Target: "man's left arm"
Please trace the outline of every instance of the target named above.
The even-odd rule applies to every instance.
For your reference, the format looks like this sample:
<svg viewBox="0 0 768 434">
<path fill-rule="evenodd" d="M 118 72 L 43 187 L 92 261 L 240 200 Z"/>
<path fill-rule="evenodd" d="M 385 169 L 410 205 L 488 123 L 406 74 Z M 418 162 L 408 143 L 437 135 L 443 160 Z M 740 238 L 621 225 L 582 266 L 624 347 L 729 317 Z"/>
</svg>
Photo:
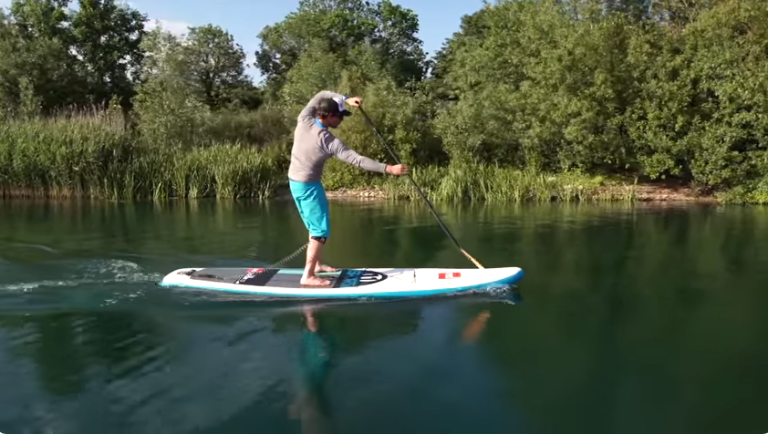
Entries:
<svg viewBox="0 0 768 434">
<path fill-rule="evenodd" d="M 328 144 L 328 149 L 330 153 L 340 160 L 368 171 L 383 173 L 387 173 L 387 165 L 369 158 L 361 155 L 351 149 L 342 141 L 339 138 L 328 135 L 332 138 Z"/>
</svg>

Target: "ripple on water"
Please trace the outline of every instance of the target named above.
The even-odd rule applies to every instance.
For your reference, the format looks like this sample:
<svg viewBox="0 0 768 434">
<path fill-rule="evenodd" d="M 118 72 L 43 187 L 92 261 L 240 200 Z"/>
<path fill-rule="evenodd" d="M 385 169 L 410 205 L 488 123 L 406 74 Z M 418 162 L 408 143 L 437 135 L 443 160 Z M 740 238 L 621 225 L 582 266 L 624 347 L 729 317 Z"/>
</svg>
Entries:
<svg viewBox="0 0 768 434">
<path fill-rule="evenodd" d="M 0 311 L 14 311 L 39 312 L 61 307 L 94 308 L 114 307 L 126 303 L 132 303 L 145 297 L 150 289 L 155 288 L 156 282 L 162 278 L 162 273 L 152 272 L 137 263 L 121 259 L 95 259 L 87 260 L 49 262 L 44 265 L 36 264 L 34 268 L 21 266 L 17 264 L 0 264 L 0 269 L 6 268 L 10 271 L 5 275 L 13 277 L 10 282 L 0 282 Z M 39 274 L 35 275 L 34 270 L 39 270 Z"/>
<path fill-rule="evenodd" d="M 162 278 L 163 274 L 146 272 L 143 267 L 136 263 L 120 259 L 97 259 L 93 260 L 78 261 L 73 264 L 69 261 L 36 265 L 36 269 L 40 271 L 40 276 L 47 276 L 58 274 L 61 278 L 52 278 L 23 282 L 13 282 L 0 284 L 0 290 L 25 290 L 43 287 L 78 286 L 90 284 L 105 284 L 115 282 L 139 282 L 156 281 Z M 7 268 L 9 272 L 18 271 L 21 267 L 7 261 L 0 261 L 0 269 Z"/>
</svg>

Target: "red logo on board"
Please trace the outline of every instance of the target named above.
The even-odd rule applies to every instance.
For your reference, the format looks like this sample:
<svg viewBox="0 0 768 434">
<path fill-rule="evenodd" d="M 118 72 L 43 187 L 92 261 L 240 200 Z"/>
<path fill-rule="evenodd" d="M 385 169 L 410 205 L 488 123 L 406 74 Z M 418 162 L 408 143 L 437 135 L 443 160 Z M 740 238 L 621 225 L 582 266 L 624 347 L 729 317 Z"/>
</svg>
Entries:
<svg viewBox="0 0 768 434">
<path fill-rule="evenodd" d="M 449 273 L 439 273 L 439 279 L 448 279 L 459 278 L 461 277 L 461 273 L 459 272 L 453 272 Z"/>
</svg>

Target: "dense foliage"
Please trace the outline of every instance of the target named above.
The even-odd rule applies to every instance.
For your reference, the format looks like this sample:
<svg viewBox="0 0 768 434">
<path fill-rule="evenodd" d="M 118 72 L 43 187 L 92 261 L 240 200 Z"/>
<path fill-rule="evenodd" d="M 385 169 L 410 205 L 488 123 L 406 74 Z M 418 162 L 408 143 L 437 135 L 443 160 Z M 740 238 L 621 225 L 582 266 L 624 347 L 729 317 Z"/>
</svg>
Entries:
<svg viewBox="0 0 768 434">
<path fill-rule="evenodd" d="M 83 191 L 126 189 L 125 196 L 191 194 L 189 179 L 209 173 L 195 194 L 225 194 L 212 174 L 217 168 L 252 160 L 271 169 L 258 175 L 273 186 L 283 183 L 296 113 L 321 88 L 359 94 L 385 139 L 395 146 L 402 159 L 419 167 L 431 193 L 454 199 L 515 195 L 509 184 L 556 174 L 572 186 L 574 179 L 619 178 L 647 180 L 672 179 L 737 200 L 768 203 L 768 3 L 763 0 L 500 0 L 462 18 L 461 26 L 431 58 L 422 50 L 416 13 L 387 0 L 374 3 L 361 0 L 302 0 L 295 12 L 258 33 L 261 43 L 254 64 L 265 80 L 256 87 L 245 74 L 245 53 L 228 32 L 214 25 L 191 28 L 183 38 L 158 29 L 146 31 L 146 15 L 112 0 L 79 0 L 77 11 L 69 10 L 69 0 L 16 0 L 0 17 L 0 114 L 7 121 L 0 131 L 0 183 L 5 191 L 62 188 Z M 346 121 L 337 134 L 358 151 L 373 158 L 392 161 L 359 114 Z M 332 160 L 325 180 L 328 188 L 364 186 L 382 179 Z M 239 172 L 227 181 L 233 195 L 257 195 L 250 172 Z M 77 156 L 92 167 L 87 179 L 75 180 L 74 171 L 53 154 Z M 172 189 L 163 180 L 182 159 L 192 159 Z M 147 152 L 161 163 L 146 173 L 134 168 Z M 133 174 L 132 186 L 112 180 L 116 171 Z M 52 153 L 47 156 L 32 155 L 28 149 Z M 86 121 L 82 111 L 97 113 Z"/>
</svg>

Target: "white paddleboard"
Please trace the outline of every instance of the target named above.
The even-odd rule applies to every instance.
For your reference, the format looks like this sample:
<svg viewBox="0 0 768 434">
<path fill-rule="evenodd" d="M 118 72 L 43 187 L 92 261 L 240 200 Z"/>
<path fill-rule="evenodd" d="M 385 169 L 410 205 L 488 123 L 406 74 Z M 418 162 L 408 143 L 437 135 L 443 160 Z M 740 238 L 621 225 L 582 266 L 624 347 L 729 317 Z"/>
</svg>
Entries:
<svg viewBox="0 0 768 434">
<path fill-rule="evenodd" d="M 300 281 L 303 270 L 299 268 L 182 268 L 167 274 L 158 285 L 165 287 L 191 288 L 202 290 L 286 298 L 355 298 L 368 297 L 372 298 L 415 297 L 441 295 L 509 287 L 517 283 L 523 277 L 523 269 L 516 267 L 479 269 L 401 268 L 345 268 L 335 272 L 317 274 L 332 281 L 331 287 L 319 287 L 301 286 Z"/>
</svg>

